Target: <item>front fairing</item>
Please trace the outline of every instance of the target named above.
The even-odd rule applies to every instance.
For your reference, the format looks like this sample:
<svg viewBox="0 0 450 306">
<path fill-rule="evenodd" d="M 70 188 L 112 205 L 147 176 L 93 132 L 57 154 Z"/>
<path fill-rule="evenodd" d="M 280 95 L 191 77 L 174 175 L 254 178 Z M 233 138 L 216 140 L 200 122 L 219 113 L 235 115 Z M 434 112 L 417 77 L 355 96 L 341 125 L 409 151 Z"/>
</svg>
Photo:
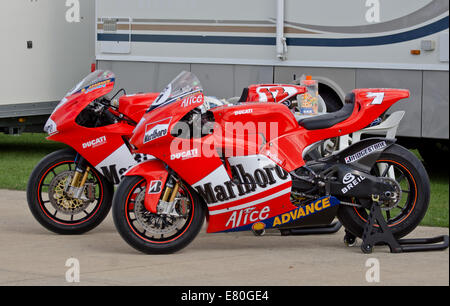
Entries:
<svg viewBox="0 0 450 306">
<path fill-rule="evenodd" d="M 151 105 L 135 129 L 134 134 L 130 140 L 131 144 L 138 148 L 140 152 L 156 145 L 163 145 L 164 142 L 170 141 L 171 133 L 174 126 L 187 114 L 194 109 L 203 105 L 204 101 L 203 91 L 200 82 L 196 76 L 190 72 L 183 71 L 171 82 L 165 88 Z"/>
<path fill-rule="evenodd" d="M 94 100 L 111 92 L 114 87 L 115 77 L 113 73 L 106 71 L 95 71 L 89 75 L 69 92 L 61 101 L 50 116 L 44 128 L 44 130 L 51 136 L 70 128 L 76 127 L 75 120 L 81 111 Z"/>
<path fill-rule="evenodd" d="M 165 106 L 156 108 L 146 113 L 136 127 L 132 136 L 130 142 L 137 150 L 137 152 L 148 152 L 152 150 L 151 148 L 163 145 L 169 143 L 173 138 L 170 133 L 176 124 L 187 114 L 194 109 L 201 106 L 204 102 L 204 97 L 202 91 L 200 90 L 181 96 L 174 102 Z"/>
</svg>

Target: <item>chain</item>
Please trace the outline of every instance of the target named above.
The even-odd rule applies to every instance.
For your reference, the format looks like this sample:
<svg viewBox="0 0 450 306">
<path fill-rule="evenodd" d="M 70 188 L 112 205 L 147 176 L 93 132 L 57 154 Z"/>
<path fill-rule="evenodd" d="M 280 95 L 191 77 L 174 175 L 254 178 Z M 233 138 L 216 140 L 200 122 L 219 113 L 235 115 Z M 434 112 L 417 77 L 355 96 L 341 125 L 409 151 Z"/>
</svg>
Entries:
<svg viewBox="0 0 450 306">
<path fill-rule="evenodd" d="M 359 204 L 349 202 L 341 201 L 340 200 L 340 204 L 342 204 L 348 206 L 356 207 L 360 208 L 363 207 Z"/>
</svg>

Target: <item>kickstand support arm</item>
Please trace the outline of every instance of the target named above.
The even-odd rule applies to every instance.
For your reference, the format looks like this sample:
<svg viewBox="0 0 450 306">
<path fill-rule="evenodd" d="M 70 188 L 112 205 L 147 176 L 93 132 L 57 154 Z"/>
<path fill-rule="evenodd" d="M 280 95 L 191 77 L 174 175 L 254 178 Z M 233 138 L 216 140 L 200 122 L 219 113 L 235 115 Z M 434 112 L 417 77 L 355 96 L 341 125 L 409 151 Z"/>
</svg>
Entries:
<svg viewBox="0 0 450 306">
<path fill-rule="evenodd" d="M 381 212 L 381 205 L 379 201 L 379 196 L 372 196 L 372 204 L 370 210 L 369 217 L 363 232 L 363 242 L 360 249 L 365 253 L 371 253 L 375 245 L 388 245 L 392 254 L 393 253 L 429 251 L 446 250 L 449 246 L 449 236 L 445 235 L 431 238 L 413 239 L 403 239 L 397 240 L 392 233 Z"/>
</svg>

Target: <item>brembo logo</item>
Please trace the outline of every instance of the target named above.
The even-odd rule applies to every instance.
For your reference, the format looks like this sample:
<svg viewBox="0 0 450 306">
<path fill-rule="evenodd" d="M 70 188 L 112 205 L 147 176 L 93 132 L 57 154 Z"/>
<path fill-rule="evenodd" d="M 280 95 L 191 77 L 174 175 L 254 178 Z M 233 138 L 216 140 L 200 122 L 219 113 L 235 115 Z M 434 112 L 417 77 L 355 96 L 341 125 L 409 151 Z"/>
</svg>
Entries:
<svg viewBox="0 0 450 306">
<path fill-rule="evenodd" d="M 234 178 L 240 182 L 236 183 L 232 181 L 228 181 L 221 185 L 214 186 L 210 183 L 195 187 L 200 195 L 204 198 L 207 204 L 212 204 L 225 201 L 252 193 L 256 190 L 257 186 L 261 188 L 266 188 L 277 183 L 280 179 L 284 181 L 288 180 L 289 174 L 280 167 L 278 166 L 273 166 L 256 169 L 253 173 L 247 173 L 241 163 L 230 167 Z"/>
<path fill-rule="evenodd" d="M 145 144 L 146 143 L 165 136 L 169 133 L 168 132 L 169 126 L 172 119 L 172 117 L 171 117 L 152 123 L 146 125 L 146 130 L 143 143 Z"/>
<path fill-rule="evenodd" d="M 90 148 L 94 148 L 104 144 L 108 141 L 106 141 L 106 136 L 103 136 L 98 138 L 87 142 L 82 144 L 83 149 Z"/>
</svg>

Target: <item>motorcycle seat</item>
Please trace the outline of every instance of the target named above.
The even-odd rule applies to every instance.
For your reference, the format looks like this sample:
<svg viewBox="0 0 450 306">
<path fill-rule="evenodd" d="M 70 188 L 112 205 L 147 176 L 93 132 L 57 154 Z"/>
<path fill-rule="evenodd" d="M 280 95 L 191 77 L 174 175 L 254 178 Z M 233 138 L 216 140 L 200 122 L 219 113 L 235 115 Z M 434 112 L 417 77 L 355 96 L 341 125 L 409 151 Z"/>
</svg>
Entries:
<svg viewBox="0 0 450 306">
<path fill-rule="evenodd" d="M 331 127 L 348 119 L 352 115 L 354 108 L 354 94 L 348 94 L 345 100 L 346 104 L 338 111 L 300 120 L 298 123 L 302 127 L 308 130 L 314 130 L 330 128 Z"/>
</svg>

